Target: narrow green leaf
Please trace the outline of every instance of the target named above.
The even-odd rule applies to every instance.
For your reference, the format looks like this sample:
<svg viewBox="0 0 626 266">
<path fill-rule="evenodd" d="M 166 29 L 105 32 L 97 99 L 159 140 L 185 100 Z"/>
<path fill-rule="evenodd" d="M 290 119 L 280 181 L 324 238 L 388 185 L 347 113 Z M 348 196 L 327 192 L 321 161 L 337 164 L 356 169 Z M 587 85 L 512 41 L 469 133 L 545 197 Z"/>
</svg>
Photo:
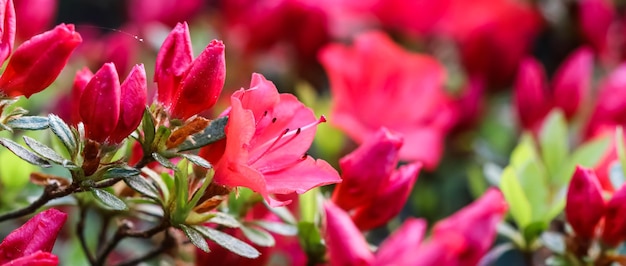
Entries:
<svg viewBox="0 0 626 266">
<path fill-rule="evenodd" d="M 259 257 L 260 253 L 255 248 L 248 244 L 230 235 L 220 231 L 207 227 L 199 225 L 196 225 L 192 227 L 199 232 L 205 237 L 213 241 L 219 245 L 229 250 L 234 253 L 244 257 L 253 259 Z"/>
<path fill-rule="evenodd" d="M 17 143 L 5 138 L 0 138 L 0 145 L 5 147 L 16 155 L 23 160 L 35 165 L 42 167 L 49 167 L 51 166 L 49 162 L 42 158 L 38 155 L 28 150 Z"/>
<path fill-rule="evenodd" d="M 510 207 L 509 209 L 515 221 L 520 228 L 525 228 L 532 220 L 532 212 L 531 207 L 518 180 L 514 169 L 510 165 L 504 169 L 501 180 L 500 187 L 503 194 Z"/>
<path fill-rule="evenodd" d="M 210 252 L 210 250 L 208 244 L 201 233 L 193 228 L 182 224 L 181 223 L 180 228 L 185 234 L 191 242 L 192 244 L 205 252 Z"/>
<path fill-rule="evenodd" d="M 47 117 L 33 116 L 22 116 L 16 118 L 10 119 L 5 125 L 13 129 L 28 130 L 41 130 L 49 128 L 49 121 Z"/>
<path fill-rule="evenodd" d="M 49 147 L 41 143 L 34 139 L 27 136 L 24 136 L 23 138 L 27 146 L 28 146 L 37 154 L 47 160 L 51 161 L 69 169 L 77 169 L 78 167 L 72 162 L 66 159 L 55 151 Z"/>
<path fill-rule="evenodd" d="M 549 185 L 547 181 L 547 177 L 545 171 L 541 167 L 542 165 L 538 158 L 533 158 L 533 160 L 527 162 L 523 165 L 517 166 L 515 168 L 518 181 L 522 188 L 524 194 L 530 205 L 532 221 L 539 219 L 547 212 L 549 207 L 548 203 L 551 201 L 550 197 Z"/>
<path fill-rule="evenodd" d="M 267 247 L 271 247 L 275 245 L 275 240 L 273 236 L 266 231 L 259 228 L 257 228 L 246 226 L 245 226 L 240 227 L 240 228 L 244 234 L 251 242 L 260 246 Z"/>
<path fill-rule="evenodd" d="M 577 164 L 586 167 L 593 167 L 598 164 L 604 155 L 610 143 L 610 138 L 607 136 L 594 139 L 586 142 L 580 146 L 573 152 L 568 161 L 568 163 L 563 166 L 554 182 L 557 187 L 562 187 L 568 185 Z"/>
<path fill-rule="evenodd" d="M 192 163 L 202 167 L 205 168 L 209 169 L 213 167 L 212 166 L 208 161 L 201 157 L 196 155 L 190 154 L 178 154 L 182 157 L 185 158 L 191 162 Z"/>
<path fill-rule="evenodd" d="M 91 191 L 93 196 L 100 202 L 104 205 L 114 210 L 127 210 L 128 208 L 126 204 L 120 199 L 116 196 L 102 189 L 92 189 Z"/>
<path fill-rule="evenodd" d="M 556 176 L 561 167 L 565 162 L 567 158 L 569 150 L 568 145 L 568 139 L 567 124 L 564 116 L 561 110 L 557 109 L 553 109 L 543 124 L 539 135 L 539 139 L 542 157 L 550 177 L 551 176 Z"/>
<path fill-rule="evenodd" d="M 208 220 L 208 222 L 217 224 L 232 228 L 237 228 L 241 227 L 241 223 L 236 219 L 232 216 L 226 213 L 219 212 L 215 212 L 214 214 L 215 216 Z"/>
<path fill-rule="evenodd" d="M 560 233 L 546 231 L 541 234 L 540 239 L 544 246 L 554 253 L 559 254 L 565 254 L 566 248 L 566 244 L 563 235 L 559 234 Z"/>
<path fill-rule="evenodd" d="M 280 235 L 289 236 L 293 236 L 297 235 L 297 227 L 293 225 L 278 222 L 264 221 L 254 221 L 253 223 L 258 226 L 266 230 Z"/>
<path fill-rule="evenodd" d="M 201 132 L 192 135 L 184 142 L 178 146 L 178 151 L 182 151 L 193 150 L 202 147 L 220 140 L 225 138 L 225 134 L 224 129 L 228 121 L 228 117 L 221 117 L 214 120 Z"/>
<path fill-rule="evenodd" d="M 146 147 L 150 147 L 154 140 L 155 136 L 155 126 L 153 118 L 151 113 L 148 107 L 147 106 L 143 113 L 142 122 L 142 127 L 144 139 L 144 151 L 149 151 Z"/>
<path fill-rule="evenodd" d="M 110 168 L 104 173 L 103 178 L 105 179 L 112 178 L 116 178 L 120 177 L 123 178 L 140 175 L 141 173 L 140 171 L 134 168 L 128 167 L 113 167 L 115 168 Z"/>
<path fill-rule="evenodd" d="M 169 169 L 176 169 L 176 166 L 170 162 L 170 160 L 160 154 L 155 152 L 156 153 L 152 153 L 152 157 L 160 164 L 165 167 Z"/>
<path fill-rule="evenodd" d="M 131 176 L 128 176 L 124 178 L 125 183 L 134 190 L 137 191 L 143 195 L 144 195 L 151 198 L 158 199 L 159 195 L 153 185 L 144 178 L 139 175 L 135 175 Z"/>
<path fill-rule="evenodd" d="M 50 128 L 54 134 L 58 137 L 67 149 L 70 154 L 76 154 L 77 148 L 77 142 L 71 130 L 68 125 L 64 122 L 57 116 L 53 114 L 49 114 L 48 118 L 49 120 L 49 124 Z"/>
</svg>

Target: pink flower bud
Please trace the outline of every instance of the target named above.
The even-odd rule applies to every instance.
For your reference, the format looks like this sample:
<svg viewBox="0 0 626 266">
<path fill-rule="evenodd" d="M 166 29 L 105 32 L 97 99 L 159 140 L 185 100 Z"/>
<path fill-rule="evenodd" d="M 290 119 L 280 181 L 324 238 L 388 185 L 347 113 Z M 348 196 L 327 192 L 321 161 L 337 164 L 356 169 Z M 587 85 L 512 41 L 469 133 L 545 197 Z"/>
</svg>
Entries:
<svg viewBox="0 0 626 266">
<path fill-rule="evenodd" d="M 112 133 L 109 140 L 114 143 L 119 143 L 134 131 L 140 124 L 147 102 L 147 86 L 145 69 L 142 63 L 134 66 L 129 75 L 121 85 L 121 97 L 119 117 L 116 128 Z"/>
<path fill-rule="evenodd" d="M 557 71 L 553 83 L 554 104 L 563 110 L 566 116 L 570 118 L 574 116 L 583 100 L 586 98 L 590 90 L 593 66 L 593 55 L 591 49 L 584 47 L 579 49 L 569 56 Z"/>
<path fill-rule="evenodd" d="M 332 198 L 334 203 L 341 208 L 348 210 L 366 204 L 374 199 L 376 194 L 384 184 L 395 168 L 398 161 L 399 152 L 403 142 L 400 136 L 391 132 L 385 128 L 381 128 L 373 137 L 369 139 L 354 151 L 341 159 L 339 163 L 342 171 L 342 183 L 338 184 L 335 189 Z"/>
<path fill-rule="evenodd" d="M 331 202 L 326 202 L 324 205 L 325 212 L 324 235 L 328 250 L 329 256 L 330 265 L 371 265 L 374 259 L 367 243 L 360 231 L 355 227 L 347 213 Z"/>
<path fill-rule="evenodd" d="M 606 206 L 604 214 L 604 229 L 602 235 L 603 242 L 611 246 L 616 246 L 626 239 L 626 186 L 622 186 L 613 196 Z"/>
<path fill-rule="evenodd" d="M 605 205 L 601 194 L 601 190 L 596 176 L 593 170 L 577 166 L 568 189 L 565 213 L 568 221 L 578 236 L 587 239 L 594 238 L 595 227 L 604 214 Z"/>
<path fill-rule="evenodd" d="M 520 65 L 515 84 L 515 89 L 514 93 L 515 101 L 515 107 L 519 118 L 524 128 L 530 129 L 539 124 L 550 110 L 550 101 L 548 97 L 546 80 L 544 71 L 540 63 L 531 58 L 527 58 Z"/>
<path fill-rule="evenodd" d="M 12 0 L 0 0 L 0 22 L 1 20 L 0 29 L 0 63 L 4 63 L 11 53 L 14 45 L 14 41 L 16 32 L 16 17 L 13 2 Z"/>
<path fill-rule="evenodd" d="M 68 215 L 55 209 L 50 209 L 36 215 L 19 228 L 10 233 L 0 244 L 0 264 L 17 265 L 23 264 L 11 264 L 11 261 L 34 254 L 36 254 L 41 251 L 46 252 L 51 252 L 58 234 L 67 218 Z M 38 257 L 50 257 L 44 256 L 34 255 Z"/>
<path fill-rule="evenodd" d="M 72 52 L 82 41 L 81 37 L 78 33 L 74 31 L 74 25 L 70 24 L 61 24 L 51 30 L 33 37 L 19 46 L 11 57 L 5 71 L 0 78 L 0 88 L 7 96 L 16 96 L 25 95 L 27 98 L 49 86 L 56 78 L 67 63 Z"/>
<path fill-rule="evenodd" d="M 172 108 L 172 115 L 177 118 L 186 119 L 205 110 L 209 109 L 216 103 L 224 85 L 226 72 L 224 48 L 224 44 L 218 40 L 212 40 L 201 54 L 191 64 L 177 90 Z"/>
<path fill-rule="evenodd" d="M 361 207 L 356 209 L 352 217 L 355 224 L 360 230 L 365 231 L 379 227 L 385 224 L 391 219 L 400 213 L 406 202 L 411 192 L 419 171 L 422 167 L 422 163 L 413 163 L 401 167 L 390 176 L 388 180 L 377 190 L 373 200 Z"/>
<path fill-rule="evenodd" d="M 81 120 L 80 115 L 80 98 L 86 86 L 94 75 L 86 66 L 82 70 L 77 71 L 72 88 L 71 97 L 71 124 L 74 125 L 78 124 Z"/>
<path fill-rule="evenodd" d="M 113 63 L 106 63 L 98 70 L 90 81 L 86 86 L 80 98 L 80 115 L 84 124 L 86 129 L 87 137 L 98 142 L 104 142 L 110 135 L 116 127 L 120 111 L 120 107 L 121 89 L 117 72 Z"/>
<path fill-rule="evenodd" d="M 170 33 L 159 50 L 156 61 L 154 81 L 158 84 L 158 101 L 169 109 L 172 105 L 172 102 L 183 76 L 190 65 L 193 59 L 192 49 L 188 26 L 186 22 L 182 23 L 178 23 L 174 29 Z"/>
</svg>

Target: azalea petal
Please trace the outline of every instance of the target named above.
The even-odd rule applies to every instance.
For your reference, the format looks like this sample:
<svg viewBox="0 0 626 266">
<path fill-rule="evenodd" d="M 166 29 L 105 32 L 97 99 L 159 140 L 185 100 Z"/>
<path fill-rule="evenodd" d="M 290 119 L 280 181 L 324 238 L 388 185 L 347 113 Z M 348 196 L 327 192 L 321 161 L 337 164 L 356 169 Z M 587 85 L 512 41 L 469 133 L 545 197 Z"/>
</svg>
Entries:
<svg viewBox="0 0 626 266">
<path fill-rule="evenodd" d="M 49 209 L 38 214 L 29 220 L 23 225 L 9 234 L 0 244 L 0 264 L 6 263 L 18 258 L 30 255 L 39 251 L 50 252 L 53 246 L 59 232 L 63 226 L 67 218 L 67 214 L 55 209 Z"/>
<path fill-rule="evenodd" d="M 55 266 L 59 265 L 59 261 L 57 256 L 51 253 L 39 251 L 23 257 L 18 258 L 7 263 L 2 266 Z"/>
<path fill-rule="evenodd" d="M 435 128 L 424 127 L 422 128 L 417 128 L 403 131 L 399 131 L 404 135 L 404 144 L 400 151 L 400 158 L 409 161 L 418 161 L 422 162 L 425 168 L 429 170 L 434 170 L 438 164 L 442 156 L 444 143 L 444 134 L 439 130 Z"/>
<path fill-rule="evenodd" d="M 331 201 L 324 203 L 325 214 L 324 229 L 324 235 L 329 255 L 329 260 L 331 265 L 369 265 L 373 262 L 374 257 L 370 250 L 366 241 L 360 231 L 355 227 L 347 213 L 335 205 Z"/>
<path fill-rule="evenodd" d="M 399 263 L 406 257 L 413 257 L 415 251 L 421 243 L 426 231 L 427 224 L 424 219 L 409 218 L 403 222 L 403 224 L 380 245 L 376 254 L 376 257 L 374 265 L 408 265 Z"/>
<path fill-rule="evenodd" d="M 270 193 L 281 194 L 287 194 L 295 192 L 301 194 L 313 188 L 330 184 L 341 182 L 339 175 L 335 169 L 323 160 L 316 160 L 308 156 L 306 158 L 293 166 L 277 172 L 263 172 L 267 183 L 267 189 Z"/>
<path fill-rule="evenodd" d="M 553 82 L 553 91 L 555 106 L 561 108 L 564 112 L 566 117 L 570 118 L 574 116 L 582 102 L 588 97 L 591 87 L 591 81 L 593 69 L 593 54 L 591 49 L 587 47 L 582 47 L 571 54 L 556 72 Z"/>
</svg>

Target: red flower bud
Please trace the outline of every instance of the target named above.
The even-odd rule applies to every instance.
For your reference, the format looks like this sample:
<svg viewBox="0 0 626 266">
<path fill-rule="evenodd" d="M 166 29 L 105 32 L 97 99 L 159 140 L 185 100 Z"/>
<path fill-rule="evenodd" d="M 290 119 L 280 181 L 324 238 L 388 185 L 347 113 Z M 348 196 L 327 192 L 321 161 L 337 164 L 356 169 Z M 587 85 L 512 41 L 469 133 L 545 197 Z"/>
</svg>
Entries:
<svg viewBox="0 0 626 266">
<path fill-rule="evenodd" d="M 80 98 L 86 86 L 92 78 L 94 74 L 85 66 L 82 70 L 77 71 L 72 88 L 71 97 L 71 124 L 74 125 L 78 124 L 81 121 L 79 108 L 80 102 Z"/>
<path fill-rule="evenodd" d="M 515 99 L 515 106 L 519 118 L 523 127 L 529 129 L 541 122 L 550 109 L 550 103 L 548 98 L 545 74 L 541 64 L 534 59 L 528 58 L 521 63 L 516 79 L 514 95 Z"/>
<path fill-rule="evenodd" d="M 121 89 L 117 72 L 113 63 L 106 63 L 98 70 L 90 81 L 86 86 L 80 98 L 80 115 L 84 124 L 86 129 L 87 137 L 98 142 L 104 142 L 110 135 L 116 127 L 120 111 L 120 105 Z"/>
<path fill-rule="evenodd" d="M 172 108 L 172 115 L 177 118 L 186 119 L 202 111 L 209 109 L 216 103 L 224 85 L 226 70 L 225 63 L 224 44 L 218 40 L 212 40 L 201 54 L 191 64 L 177 90 Z"/>
<path fill-rule="evenodd" d="M 604 229 L 602 235 L 603 242 L 611 246 L 616 246 L 626 239 L 626 186 L 622 186 L 613 196 L 606 206 L 604 214 L 605 220 Z"/>
<path fill-rule="evenodd" d="M 554 106 L 561 108 L 565 114 L 569 119 L 575 115 L 581 103 L 589 94 L 591 82 L 593 66 L 593 55 L 590 48 L 584 47 L 579 49 L 569 56 L 557 71 L 553 82 Z"/>
<path fill-rule="evenodd" d="M 119 118 L 116 127 L 111 136 L 110 140 L 114 143 L 119 143 L 134 131 L 140 124 L 147 101 L 147 86 L 145 69 L 142 63 L 134 66 L 129 75 L 121 85 L 121 97 Z"/>
<path fill-rule="evenodd" d="M 80 34 L 74 31 L 74 25 L 70 24 L 61 24 L 51 30 L 35 36 L 18 47 L 10 59 L 5 71 L 0 78 L 0 88 L 7 96 L 16 96 L 25 95 L 27 98 L 49 86 L 56 78 L 67 63 L 72 52 L 82 41 Z"/>
<path fill-rule="evenodd" d="M 9 56 L 12 51 L 16 32 L 16 19 L 14 7 L 12 0 L 0 0 L 0 59 L 0 63 L 4 63 L 4 62 Z"/>
<path fill-rule="evenodd" d="M 568 221 L 578 236 L 587 239 L 593 238 L 596 225 L 603 216 L 605 207 L 600 188 L 597 178 L 593 170 L 577 166 L 569 185 L 565 210 L 565 213 Z"/>
<path fill-rule="evenodd" d="M 155 73 L 154 80 L 158 85 L 158 102 L 169 108 L 171 107 L 173 98 L 186 70 L 187 70 L 193 59 L 192 49 L 188 26 L 186 22 L 182 23 L 178 23 L 174 29 L 170 33 L 164 42 L 157 56 L 155 67 Z"/>
</svg>

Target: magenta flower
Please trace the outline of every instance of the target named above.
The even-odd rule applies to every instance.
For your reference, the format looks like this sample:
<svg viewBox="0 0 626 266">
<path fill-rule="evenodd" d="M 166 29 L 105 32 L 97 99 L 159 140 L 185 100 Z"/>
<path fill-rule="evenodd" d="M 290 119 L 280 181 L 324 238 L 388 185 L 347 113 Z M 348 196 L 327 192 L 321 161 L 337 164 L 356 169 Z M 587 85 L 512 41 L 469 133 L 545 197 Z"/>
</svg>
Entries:
<svg viewBox="0 0 626 266">
<path fill-rule="evenodd" d="M 544 69 L 539 62 L 532 58 L 528 58 L 523 61 L 520 66 L 515 85 L 515 107 L 522 126 L 526 129 L 534 129 L 541 125 L 546 115 L 554 108 L 562 109 L 567 119 L 570 119 L 576 115 L 580 107 L 584 102 L 590 92 L 593 67 L 593 57 L 592 52 L 589 48 L 583 47 L 572 53 L 558 69 L 553 80 L 552 89 L 549 90 Z"/>
<path fill-rule="evenodd" d="M 224 85 L 226 72 L 223 42 L 214 39 L 197 58 L 193 59 L 192 50 L 188 27 L 186 23 L 179 23 L 171 32 L 163 44 L 157 57 L 154 80 L 158 85 L 158 101 L 168 109 L 174 117 L 184 119 L 188 118 L 212 107 L 216 103 Z"/>
<path fill-rule="evenodd" d="M 84 87 L 78 102 L 72 103 L 79 106 L 80 117 L 86 128 L 87 137 L 98 142 L 119 143 L 135 130 L 141 121 L 147 101 L 147 91 L 146 76 L 144 68 L 142 64 L 136 65 L 124 81 L 120 86 L 117 72 L 113 63 L 106 63 L 91 79 Z M 80 71 L 77 75 L 81 75 Z"/>
<path fill-rule="evenodd" d="M 621 125 L 626 126 L 626 96 L 626 90 L 622 89 L 626 86 L 626 64 L 622 64 L 617 67 L 608 75 L 604 78 L 599 87 L 599 91 L 595 106 L 586 126 L 586 137 L 592 137 L 607 132 L 605 131 L 614 132 L 615 126 Z"/>
<path fill-rule="evenodd" d="M 414 163 L 403 166 L 396 170 L 399 152 L 402 146 L 402 138 L 382 127 L 372 138 L 367 140 L 357 149 L 340 160 L 342 183 L 338 184 L 333 193 L 333 203 L 347 211 L 351 211 L 353 221 L 360 230 L 369 230 L 385 224 L 392 218 L 398 214 L 404 205 L 412 189 L 418 173 L 421 167 L 421 163 Z"/>
<path fill-rule="evenodd" d="M 1 0 L 0 5 L 0 62 L 4 63 L 11 53 L 13 49 L 16 31 L 16 16 L 13 1 L 11 0 Z"/>
<path fill-rule="evenodd" d="M 352 47 L 335 44 L 330 45 L 321 50 L 320 59 L 330 78 L 332 97 L 332 123 L 340 128 L 354 140 L 360 144 L 373 136 L 380 127 L 385 127 L 392 131 L 400 133 L 404 138 L 404 144 L 400 151 L 400 160 L 422 161 L 427 169 L 433 169 L 437 166 L 442 154 L 445 136 L 456 122 L 457 113 L 452 104 L 452 99 L 444 92 L 445 71 L 442 65 L 430 56 L 407 52 L 395 44 L 385 34 L 378 32 L 371 32 L 357 36 Z"/>
<path fill-rule="evenodd" d="M 615 8 L 610 1 L 604 0 L 582 0 L 577 2 L 578 4 L 578 17 L 582 34 L 585 39 L 599 54 L 606 55 L 610 55 L 611 51 L 609 34 L 611 25 L 613 24 L 616 17 L 616 12 Z"/>
<path fill-rule="evenodd" d="M 17 35 L 19 39 L 24 40 L 28 39 L 33 36 L 49 29 L 53 25 L 57 10 L 58 0 L 20 0 L 15 2 L 15 6 L 17 23 Z"/>
<path fill-rule="evenodd" d="M 27 97 L 44 89 L 50 85 L 56 78 L 67 63 L 71 54 L 74 50 L 82 41 L 81 37 L 74 29 L 74 25 L 70 24 L 61 24 L 53 29 L 33 37 L 18 47 L 12 55 L 4 72 L 0 78 L 0 91 L 9 96 L 18 96 L 23 95 Z"/>
<path fill-rule="evenodd" d="M 567 200 L 565 209 L 565 213 L 568 221 L 578 236 L 585 239 L 592 239 L 595 234 L 595 229 L 597 224 L 603 216 L 605 211 L 605 205 L 598 179 L 592 170 L 577 166 L 574 174 L 570 182 L 567 195 Z"/>
<path fill-rule="evenodd" d="M 324 121 L 324 118 L 316 119 L 311 109 L 307 108 L 291 94 L 279 94 L 274 84 L 258 74 L 253 74 L 250 89 L 236 91 L 231 97 L 231 103 L 225 141 L 201 149 L 200 153 L 214 165 L 215 173 L 213 181 L 219 184 L 231 187 L 247 187 L 259 193 L 273 206 L 288 204 L 290 202 L 273 199 L 269 194 L 282 194 L 303 193 L 312 188 L 341 181 L 336 171 L 329 164 L 322 160 L 316 160 L 305 154 L 313 140 L 317 125 Z"/>
<path fill-rule="evenodd" d="M 49 209 L 38 214 L 32 218 L 19 228 L 10 233 L 0 244 L 0 265 L 58 265 L 58 258 L 54 255 L 49 253 L 52 249 L 58 234 L 67 218 L 68 215 L 55 209 Z"/>
<path fill-rule="evenodd" d="M 134 22 L 142 26 L 148 25 L 152 23 L 161 23 L 171 27 L 182 21 L 188 21 L 192 20 L 193 16 L 199 12 L 202 8 L 203 0 L 182 0 L 178 1 L 158 0 L 132 0 L 130 1 L 126 1 L 129 18 Z"/>
</svg>

